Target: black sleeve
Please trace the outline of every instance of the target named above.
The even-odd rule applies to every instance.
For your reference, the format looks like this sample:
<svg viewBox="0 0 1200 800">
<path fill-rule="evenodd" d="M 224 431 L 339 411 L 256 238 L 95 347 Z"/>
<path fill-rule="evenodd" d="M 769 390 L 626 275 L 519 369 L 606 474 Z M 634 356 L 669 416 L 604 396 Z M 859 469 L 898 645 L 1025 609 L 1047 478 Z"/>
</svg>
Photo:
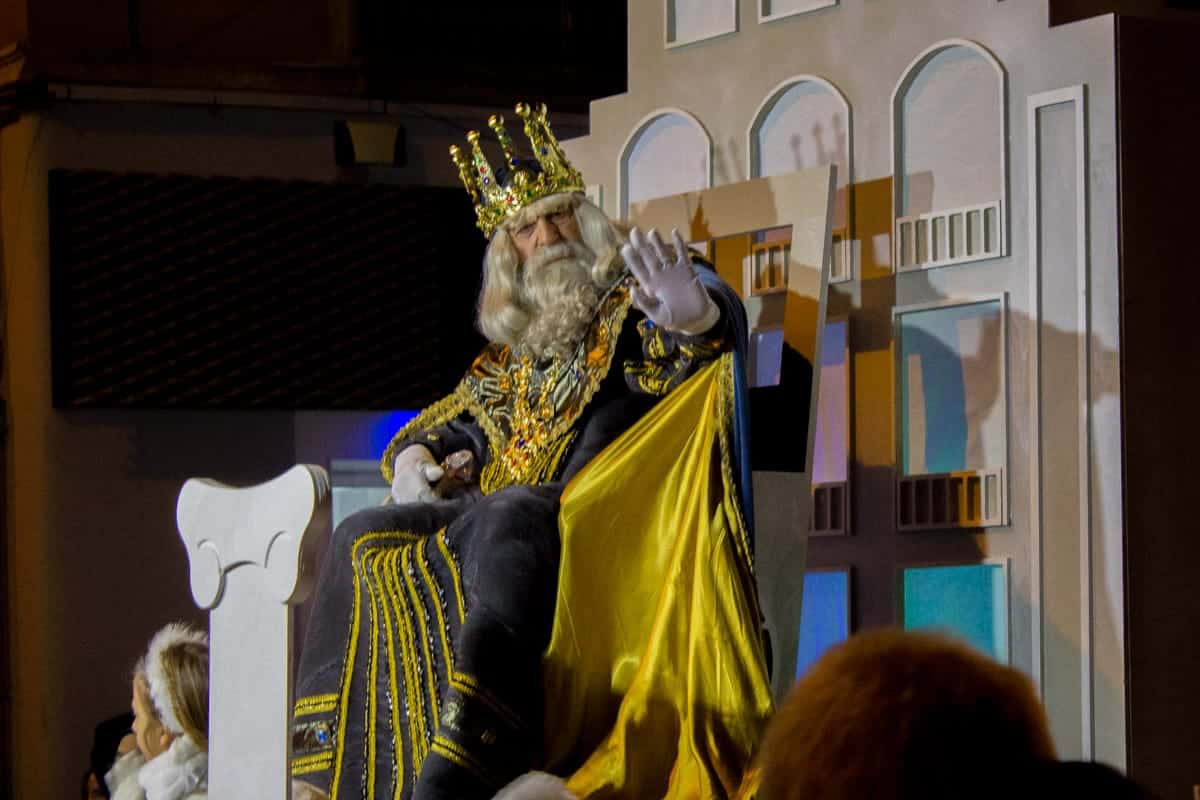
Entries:
<svg viewBox="0 0 1200 800">
<path fill-rule="evenodd" d="M 481 469 L 487 462 L 489 454 L 488 440 L 482 427 L 469 415 L 465 413 L 444 424 L 416 431 L 405 437 L 393 439 L 384 454 L 382 467 L 386 478 L 391 475 L 396 457 L 404 450 L 413 445 L 419 444 L 425 446 L 430 452 L 435 460 L 440 464 L 450 454 L 459 450 L 468 450 L 473 453 L 477 466 Z"/>
</svg>

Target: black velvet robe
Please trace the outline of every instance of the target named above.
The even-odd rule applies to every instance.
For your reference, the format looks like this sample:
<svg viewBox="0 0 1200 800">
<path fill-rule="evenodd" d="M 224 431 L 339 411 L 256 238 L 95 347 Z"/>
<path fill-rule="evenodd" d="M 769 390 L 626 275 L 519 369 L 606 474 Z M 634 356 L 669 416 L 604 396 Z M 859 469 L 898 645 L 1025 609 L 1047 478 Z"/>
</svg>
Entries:
<svg viewBox="0 0 1200 800">
<path fill-rule="evenodd" d="M 481 483 L 440 502 L 381 506 L 353 514 L 336 529 L 318 582 L 315 612 L 301 654 L 293 729 L 293 775 L 341 797 L 487 798 L 506 782 L 539 764 L 541 729 L 540 658 L 548 643 L 557 589 L 559 554 L 557 518 L 561 490 L 592 458 L 697 369 L 731 347 L 743 317 L 737 296 L 710 271 L 704 276 L 723 316 L 707 334 L 694 337 L 662 331 L 631 306 L 625 280 L 606 295 L 584 341 L 568 364 L 551 369 L 518 361 L 507 348 L 489 346 L 453 395 L 431 407 L 397 435 L 383 457 L 385 478 L 401 448 L 421 443 L 440 461 L 456 450 L 469 449 L 483 469 Z"/>
</svg>

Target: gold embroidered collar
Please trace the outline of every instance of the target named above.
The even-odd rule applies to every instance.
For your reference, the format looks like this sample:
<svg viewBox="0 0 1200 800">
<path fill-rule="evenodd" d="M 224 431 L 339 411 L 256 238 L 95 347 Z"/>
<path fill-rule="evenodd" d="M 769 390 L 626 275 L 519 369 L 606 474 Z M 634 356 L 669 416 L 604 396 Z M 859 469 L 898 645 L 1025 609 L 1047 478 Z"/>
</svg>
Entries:
<svg viewBox="0 0 1200 800">
<path fill-rule="evenodd" d="M 623 323 L 631 303 L 628 285 L 623 279 L 602 297 L 595 318 L 571 357 L 565 361 L 556 359 L 547 365 L 537 365 L 528 357 L 518 358 L 508 346 L 488 345 L 455 391 L 488 435 L 492 458 L 481 479 L 485 493 L 512 483 L 534 483 L 552 479 L 573 438 L 574 427 L 609 370 Z"/>
<path fill-rule="evenodd" d="M 513 483 L 532 484 L 554 479 L 575 435 L 574 427 L 610 369 L 620 332 L 631 304 L 630 277 L 624 277 L 604 295 L 591 325 L 570 359 L 543 366 L 515 356 L 507 345 L 488 344 L 452 394 L 429 406 L 393 437 L 380 462 L 384 478 L 390 482 L 396 450 L 409 436 L 450 421 L 466 411 L 486 432 L 490 448 L 489 460 L 480 477 L 482 489 L 486 494 Z"/>
</svg>

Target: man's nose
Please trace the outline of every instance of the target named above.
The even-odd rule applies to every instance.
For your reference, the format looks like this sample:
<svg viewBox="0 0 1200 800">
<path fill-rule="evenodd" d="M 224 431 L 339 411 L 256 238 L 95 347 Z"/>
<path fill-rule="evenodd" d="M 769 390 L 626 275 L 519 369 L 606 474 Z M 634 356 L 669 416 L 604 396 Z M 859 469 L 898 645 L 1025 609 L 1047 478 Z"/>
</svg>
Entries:
<svg viewBox="0 0 1200 800">
<path fill-rule="evenodd" d="M 561 236 L 557 227 L 546 217 L 539 217 L 536 222 L 536 230 L 539 246 L 543 247 L 555 244 L 561 240 Z"/>
</svg>

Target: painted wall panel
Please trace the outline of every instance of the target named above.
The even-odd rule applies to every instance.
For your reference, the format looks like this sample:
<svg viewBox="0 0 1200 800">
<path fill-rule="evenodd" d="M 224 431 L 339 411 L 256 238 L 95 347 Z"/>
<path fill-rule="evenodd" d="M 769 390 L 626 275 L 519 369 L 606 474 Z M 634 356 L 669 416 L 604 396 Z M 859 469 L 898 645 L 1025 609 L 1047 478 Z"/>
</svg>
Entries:
<svg viewBox="0 0 1200 800">
<path fill-rule="evenodd" d="M 1077 226 L 1076 103 L 1064 102 L 1036 109 L 1033 118 L 1037 148 L 1036 185 L 1038 214 L 1036 218 L 1037 264 L 1041 310 L 1037 331 L 1040 354 L 1037 382 L 1040 388 L 1040 419 L 1074 420 L 1075 424 L 1042 425 L 1039 438 L 1042 551 L 1042 608 L 1050 610 L 1042 616 L 1043 690 L 1055 707 L 1051 726 L 1060 755 L 1069 758 L 1084 758 L 1081 736 L 1084 714 L 1081 688 L 1083 677 L 1084 620 L 1080 587 L 1088 579 L 1081 563 L 1081 492 L 1080 452 L 1081 442 L 1079 393 L 1081 385 L 1080 342 L 1087 335 L 1085 319 L 1080 319 L 1078 302 L 1080 276 Z"/>
<path fill-rule="evenodd" d="M 848 477 L 848 459 L 849 425 L 848 413 L 849 369 L 847 344 L 849 325 L 848 319 L 826 322 L 822 343 L 821 364 L 814 450 L 813 484 L 845 481 Z"/>
</svg>

